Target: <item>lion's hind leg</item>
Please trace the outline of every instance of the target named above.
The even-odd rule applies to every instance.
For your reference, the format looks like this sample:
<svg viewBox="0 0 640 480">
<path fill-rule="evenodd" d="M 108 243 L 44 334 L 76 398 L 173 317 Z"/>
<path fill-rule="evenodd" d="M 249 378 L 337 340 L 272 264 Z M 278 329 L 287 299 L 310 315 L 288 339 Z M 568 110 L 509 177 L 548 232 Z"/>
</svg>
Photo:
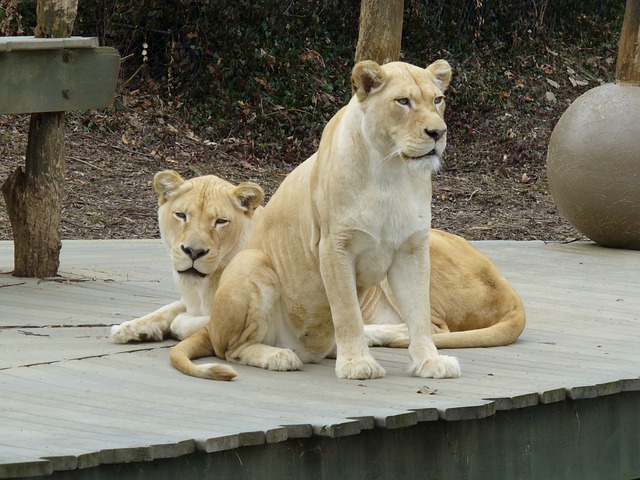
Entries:
<svg viewBox="0 0 640 480">
<path fill-rule="evenodd" d="M 223 274 L 213 305 L 211 316 L 211 339 L 216 355 L 229 361 L 276 371 L 287 371 L 302 369 L 302 362 L 293 350 L 277 347 L 280 328 L 285 328 L 276 316 L 283 313 L 276 311 L 276 302 L 280 301 L 281 293 L 281 285 L 268 257 L 262 251 L 249 249 L 241 252 L 233 259 Z"/>
<path fill-rule="evenodd" d="M 234 362 L 242 364 L 250 365 L 273 371 L 293 371 L 302 369 L 302 363 L 298 356 L 290 349 L 280 348 L 258 343 L 254 343 L 243 347 L 227 354 L 227 359 Z"/>
</svg>

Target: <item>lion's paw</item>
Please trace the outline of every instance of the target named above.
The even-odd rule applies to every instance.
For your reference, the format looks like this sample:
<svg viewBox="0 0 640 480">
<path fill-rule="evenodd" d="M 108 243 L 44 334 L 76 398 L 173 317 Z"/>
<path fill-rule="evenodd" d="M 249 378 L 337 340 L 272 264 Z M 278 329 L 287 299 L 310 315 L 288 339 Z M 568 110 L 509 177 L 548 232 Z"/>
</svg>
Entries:
<svg viewBox="0 0 640 480">
<path fill-rule="evenodd" d="M 113 342 L 121 344 L 151 341 L 161 341 L 164 337 L 164 332 L 160 326 L 153 324 L 136 322 L 136 320 L 132 320 L 121 323 L 123 324 L 111 326 L 111 338 Z"/>
<path fill-rule="evenodd" d="M 263 368 L 274 371 L 288 371 L 301 370 L 303 365 L 296 353 L 289 349 L 277 349 L 277 350 L 267 355 L 265 359 L 265 363 Z"/>
<path fill-rule="evenodd" d="M 461 374 L 460 366 L 457 358 L 444 355 L 439 355 L 436 357 L 428 359 L 419 365 L 414 364 L 411 366 L 411 370 L 414 375 L 421 377 L 441 379 L 448 378 L 458 378 Z"/>
<path fill-rule="evenodd" d="M 354 357 L 346 360 L 342 359 L 338 359 L 335 369 L 338 378 L 354 379 L 359 380 L 381 378 L 385 376 L 385 371 L 372 356 L 368 355 L 358 357 Z"/>
<path fill-rule="evenodd" d="M 209 316 L 193 316 L 185 314 L 180 314 L 172 322 L 170 326 L 170 330 L 173 337 L 179 340 L 182 340 L 188 337 L 202 328 L 208 325 L 209 321 Z"/>
</svg>

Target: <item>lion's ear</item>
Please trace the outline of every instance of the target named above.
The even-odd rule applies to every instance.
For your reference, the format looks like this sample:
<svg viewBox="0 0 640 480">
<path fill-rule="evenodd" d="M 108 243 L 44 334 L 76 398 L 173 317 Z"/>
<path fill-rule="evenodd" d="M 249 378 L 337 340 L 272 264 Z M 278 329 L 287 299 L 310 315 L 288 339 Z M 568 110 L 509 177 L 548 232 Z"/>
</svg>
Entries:
<svg viewBox="0 0 640 480">
<path fill-rule="evenodd" d="M 450 65 L 446 60 L 441 59 L 436 61 L 426 68 L 433 78 L 438 88 L 444 92 L 449 85 L 452 75 L 452 71 Z"/>
<path fill-rule="evenodd" d="M 250 215 L 253 215 L 255 210 L 262 202 L 264 198 L 263 190 L 256 184 L 251 182 L 242 182 L 235 188 L 233 193 L 238 205 Z"/>
<path fill-rule="evenodd" d="M 158 200 L 160 205 L 166 202 L 171 196 L 185 181 L 178 173 L 172 170 L 165 170 L 157 173 L 154 177 L 154 181 L 153 183 L 154 189 L 158 196 Z"/>
<path fill-rule="evenodd" d="M 357 96 L 359 101 L 363 101 L 369 93 L 383 86 L 386 79 L 385 75 L 379 64 L 374 61 L 366 60 L 356 64 L 353 69 L 351 79 L 353 93 Z"/>
</svg>

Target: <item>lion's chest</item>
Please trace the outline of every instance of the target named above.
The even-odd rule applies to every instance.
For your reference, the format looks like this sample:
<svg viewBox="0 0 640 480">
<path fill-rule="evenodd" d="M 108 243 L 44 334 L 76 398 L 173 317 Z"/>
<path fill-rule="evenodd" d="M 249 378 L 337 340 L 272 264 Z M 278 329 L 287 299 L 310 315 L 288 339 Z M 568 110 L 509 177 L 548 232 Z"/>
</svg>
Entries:
<svg viewBox="0 0 640 480">
<path fill-rule="evenodd" d="M 427 241 L 430 224 L 430 211 L 428 203 L 424 206 L 402 194 L 398 194 L 395 202 L 376 202 L 375 207 L 369 209 L 366 214 L 360 216 L 353 222 L 358 227 L 350 229 L 351 238 L 349 248 L 355 260 L 355 268 L 357 287 L 368 288 L 382 281 L 393 264 L 399 252 L 412 250 L 414 244 Z"/>
<path fill-rule="evenodd" d="M 217 287 L 217 282 L 211 281 L 211 277 L 204 278 L 186 277 L 180 275 L 174 271 L 174 280 L 178 289 L 181 294 L 181 298 L 186 308 L 188 314 L 194 316 L 209 316 L 211 308 Z"/>
</svg>

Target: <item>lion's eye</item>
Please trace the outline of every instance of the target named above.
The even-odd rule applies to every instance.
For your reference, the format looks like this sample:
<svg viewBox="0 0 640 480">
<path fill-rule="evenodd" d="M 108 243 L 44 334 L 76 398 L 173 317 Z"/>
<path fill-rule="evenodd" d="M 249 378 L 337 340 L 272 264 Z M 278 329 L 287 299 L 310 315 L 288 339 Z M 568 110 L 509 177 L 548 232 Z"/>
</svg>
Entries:
<svg viewBox="0 0 640 480">
<path fill-rule="evenodd" d="M 174 217 L 180 221 L 186 221 L 187 217 L 187 215 L 186 213 L 177 211 L 173 213 Z"/>
<path fill-rule="evenodd" d="M 400 97 L 395 100 L 397 104 L 398 104 L 402 106 L 410 106 L 410 102 L 409 98 L 404 97 Z"/>
<path fill-rule="evenodd" d="M 225 226 L 229 224 L 229 220 L 228 219 L 220 218 L 215 220 L 214 225 L 216 227 L 221 227 Z"/>
<path fill-rule="evenodd" d="M 439 96 L 434 98 L 434 104 L 437 106 L 442 104 L 443 102 L 444 104 L 445 97 L 443 96 Z"/>
</svg>

